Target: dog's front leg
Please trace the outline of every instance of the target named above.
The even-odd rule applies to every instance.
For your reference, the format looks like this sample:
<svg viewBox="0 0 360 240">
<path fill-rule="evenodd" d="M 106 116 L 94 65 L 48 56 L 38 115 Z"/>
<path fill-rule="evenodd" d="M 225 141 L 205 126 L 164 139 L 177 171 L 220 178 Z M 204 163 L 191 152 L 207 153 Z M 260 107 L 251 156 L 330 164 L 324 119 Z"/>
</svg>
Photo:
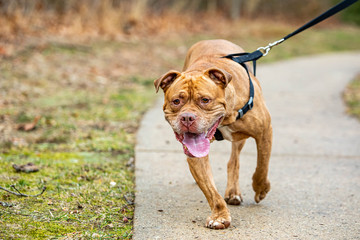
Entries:
<svg viewBox="0 0 360 240">
<path fill-rule="evenodd" d="M 257 166 L 254 174 L 253 175 L 253 188 L 255 192 L 255 201 L 258 203 L 265 198 L 270 189 L 270 183 L 268 179 L 268 175 L 269 163 L 271 153 L 272 141 L 272 129 L 271 124 L 263 133 L 260 137 L 256 138 L 257 150 Z"/>
<path fill-rule="evenodd" d="M 214 229 L 222 229 L 226 228 L 230 225 L 231 219 L 229 211 L 225 202 L 221 195 L 218 192 L 215 186 L 211 169 L 208 156 L 201 158 L 189 158 L 187 159 L 189 166 L 191 172 L 195 180 L 202 191 L 206 197 L 211 209 L 212 213 L 210 217 L 209 216 L 206 223 L 206 227 Z"/>
<path fill-rule="evenodd" d="M 239 171 L 240 165 L 239 156 L 242 149 L 244 145 L 246 140 L 245 139 L 240 141 L 234 142 L 232 142 L 232 150 L 231 154 L 230 159 L 227 166 L 227 185 L 224 198 L 227 203 L 231 205 L 240 205 L 243 200 L 240 192 L 239 181 Z"/>
</svg>

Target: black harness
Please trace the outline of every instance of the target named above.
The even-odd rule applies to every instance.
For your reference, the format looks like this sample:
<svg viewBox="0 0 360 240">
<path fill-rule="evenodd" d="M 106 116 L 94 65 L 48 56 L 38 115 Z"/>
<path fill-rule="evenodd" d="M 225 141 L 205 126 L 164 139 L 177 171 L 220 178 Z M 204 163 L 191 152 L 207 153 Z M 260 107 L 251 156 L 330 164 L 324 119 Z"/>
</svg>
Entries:
<svg viewBox="0 0 360 240">
<path fill-rule="evenodd" d="M 254 88 L 250 74 L 247 65 L 244 63 L 251 61 L 253 62 L 253 67 L 254 77 L 256 74 L 256 61 L 262 57 L 267 55 L 271 49 L 273 47 L 283 42 L 293 36 L 307 29 L 328 18 L 340 11 L 348 7 L 359 0 L 344 0 L 330 9 L 320 15 L 288 35 L 281 39 L 272 43 L 270 43 L 265 47 L 260 47 L 255 51 L 251 53 L 240 53 L 230 54 L 221 58 L 227 58 L 232 60 L 240 64 L 246 71 L 249 79 L 250 89 L 249 99 L 247 103 L 238 111 L 238 115 L 235 120 L 238 120 L 244 116 L 247 112 L 253 108 L 254 94 Z M 215 139 L 219 141 L 224 140 L 224 138 L 220 130 L 216 129 Z"/>
<path fill-rule="evenodd" d="M 254 93 L 255 95 L 254 87 L 249 71 L 249 70 L 245 62 L 252 61 L 253 63 L 253 71 L 255 76 L 256 74 L 256 60 L 263 56 L 263 53 L 259 50 L 254 51 L 256 52 L 250 53 L 242 53 L 232 54 L 222 57 L 224 58 L 228 58 L 238 63 L 243 67 L 244 67 L 247 73 L 249 80 L 249 99 L 247 103 L 240 109 L 238 110 L 238 114 L 236 118 L 236 120 L 237 120 L 243 117 L 247 112 L 253 108 L 254 102 Z M 225 140 L 220 130 L 216 129 L 215 135 L 214 136 L 217 141 Z"/>
</svg>

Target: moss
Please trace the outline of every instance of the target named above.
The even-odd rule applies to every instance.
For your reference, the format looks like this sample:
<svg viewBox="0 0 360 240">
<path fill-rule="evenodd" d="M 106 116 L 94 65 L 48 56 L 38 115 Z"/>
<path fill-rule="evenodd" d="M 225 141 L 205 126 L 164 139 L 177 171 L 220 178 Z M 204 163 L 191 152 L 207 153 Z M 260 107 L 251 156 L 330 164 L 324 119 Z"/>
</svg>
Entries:
<svg viewBox="0 0 360 240">
<path fill-rule="evenodd" d="M 129 156 L 106 153 L 81 152 L 77 153 L 45 152 L 14 151 L 1 155 L 1 160 L 3 167 L 0 171 L 0 179 L 4 186 L 8 188 L 13 184 L 23 193 L 34 194 L 44 185 L 48 186 L 46 192 L 41 196 L 34 198 L 21 198 L 6 194 L 6 201 L 15 204 L 15 207 L 1 209 L 3 229 L 7 229 L 6 234 L 10 237 L 19 234 L 29 239 L 39 239 L 65 235 L 74 232 L 81 232 L 82 236 L 91 228 L 94 233 L 103 231 L 104 235 L 122 235 L 131 231 L 131 221 L 126 224 L 122 222 L 124 215 L 131 219 L 133 212 L 133 206 L 128 204 L 124 198 L 125 193 L 130 199 L 134 192 L 133 177 L 133 172 L 125 167 Z M 22 164 L 30 161 L 41 167 L 40 172 L 29 174 L 17 173 L 11 168 L 12 163 Z M 115 186 L 111 186 L 110 182 L 116 182 Z"/>
</svg>

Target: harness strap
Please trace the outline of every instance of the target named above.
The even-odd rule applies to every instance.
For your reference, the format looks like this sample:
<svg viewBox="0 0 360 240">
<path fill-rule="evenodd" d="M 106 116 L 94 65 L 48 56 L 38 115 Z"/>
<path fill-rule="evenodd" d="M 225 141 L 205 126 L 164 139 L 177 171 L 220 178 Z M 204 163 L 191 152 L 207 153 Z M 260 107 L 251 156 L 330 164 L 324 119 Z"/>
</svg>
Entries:
<svg viewBox="0 0 360 240">
<path fill-rule="evenodd" d="M 253 108 L 254 93 L 254 87 L 252 81 L 247 65 L 243 62 L 240 61 L 242 61 L 241 57 L 233 57 L 231 59 L 238 63 L 243 67 L 244 67 L 247 73 L 249 80 L 249 99 L 247 103 L 239 110 L 238 109 L 238 114 L 236 118 L 236 120 L 237 120 L 243 117 L 247 112 Z M 225 140 L 222 134 L 219 129 L 216 129 L 215 135 L 214 136 L 217 141 Z M 247 53 L 242 53 L 240 54 L 232 54 L 235 55 L 233 56 L 242 55 L 242 57 L 246 57 L 251 54 Z M 253 64 L 254 72 L 255 74 L 256 66 L 256 60 L 253 60 Z"/>
<path fill-rule="evenodd" d="M 258 50 L 257 51 L 250 53 L 240 53 L 232 54 L 222 57 L 224 58 L 228 58 L 238 63 L 246 70 L 249 80 L 249 99 L 247 103 L 239 110 L 238 111 L 238 115 L 236 119 L 237 120 L 243 117 L 243 115 L 253 108 L 254 93 L 255 95 L 253 83 L 247 65 L 246 66 L 245 62 L 252 61 L 253 63 L 253 71 L 255 76 L 256 74 L 256 60 L 263 56 L 262 52 Z"/>
<path fill-rule="evenodd" d="M 231 59 L 238 63 L 243 67 L 244 67 L 247 73 L 249 80 L 249 99 L 247 103 L 239 110 L 238 109 L 238 114 L 236 118 L 236 120 L 237 120 L 243 117 L 247 112 L 253 108 L 253 104 L 254 96 L 255 93 L 253 84 L 247 65 L 243 62 L 241 62 L 241 57 L 235 57 L 237 58 L 232 57 Z M 217 128 L 214 136 L 217 141 L 225 140 L 222 134 L 219 129 L 218 130 Z M 256 60 L 253 60 L 253 64 L 254 72 L 255 74 L 256 66 Z M 245 57 L 249 55 L 249 53 L 241 53 L 242 56 Z M 235 55 L 240 55 L 238 54 L 232 54 Z"/>
<path fill-rule="evenodd" d="M 263 56 L 263 53 L 259 50 L 257 50 L 251 53 L 240 53 L 230 54 L 223 57 L 224 58 L 228 58 L 240 64 L 246 62 L 253 61 L 253 70 L 255 76 L 256 74 L 256 60 L 257 60 Z"/>
<path fill-rule="evenodd" d="M 237 120 L 243 117 L 244 114 L 253 108 L 254 92 L 254 88 L 250 74 L 248 69 L 245 63 L 240 63 L 240 65 L 244 67 L 247 73 L 249 80 L 249 86 L 250 84 L 249 90 L 250 88 L 249 95 L 249 99 L 247 103 L 239 110 L 238 111 L 238 115 L 236 119 Z"/>
</svg>

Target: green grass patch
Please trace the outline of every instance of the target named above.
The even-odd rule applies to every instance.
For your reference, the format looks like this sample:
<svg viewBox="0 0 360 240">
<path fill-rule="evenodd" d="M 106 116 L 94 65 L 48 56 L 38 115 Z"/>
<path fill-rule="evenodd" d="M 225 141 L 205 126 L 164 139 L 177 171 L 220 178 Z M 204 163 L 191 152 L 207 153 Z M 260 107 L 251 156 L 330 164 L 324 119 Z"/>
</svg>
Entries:
<svg viewBox="0 0 360 240">
<path fill-rule="evenodd" d="M 126 165 L 133 153 L 121 154 L 85 152 L 72 153 L 66 152 L 34 152 L 29 149 L 20 149 L 1 154 L 2 167 L 0 171 L 0 177 L 3 187 L 10 189 L 10 185 L 15 185 L 18 190 L 27 194 L 36 194 L 43 186 L 47 186 L 46 192 L 42 195 L 35 198 L 26 198 L 14 196 L 10 194 L 3 194 L 1 201 L 14 203 L 14 207 L 2 208 L 0 236 L 5 236 L 16 239 L 19 235 L 23 239 L 40 239 L 64 236 L 69 233 L 78 232 L 78 236 L 90 236 L 94 233 L 100 233 L 99 237 L 112 236 L 130 236 L 133 211 L 133 206 L 128 204 L 125 197 L 132 200 L 134 192 L 133 173 Z M 37 173 L 16 173 L 12 168 L 12 164 L 21 164 L 32 162 L 41 168 Z M 127 222 L 122 221 L 124 217 L 131 220 Z"/>
<path fill-rule="evenodd" d="M 349 84 L 348 85 L 344 92 L 344 98 L 347 105 L 347 110 L 349 114 L 355 117 L 360 120 L 360 74 L 358 74 L 353 81 Z"/>
<path fill-rule="evenodd" d="M 117 66 L 102 64 L 115 56 L 109 55 L 109 49 L 120 45 L 95 44 L 87 47 L 54 43 L 50 43 L 38 48 L 32 46 L 12 58 L 3 61 L 0 74 L 3 99 L 0 111 L 0 165 L 0 185 L 9 190 L 14 191 L 13 186 L 24 194 L 35 195 L 46 185 L 45 193 L 37 197 L 19 197 L 3 191 L 0 192 L 0 239 L 129 239 L 132 235 L 132 223 L 134 207 L 131 203 L 134 199 L 134 174 L 133 170 L 135 135 L 141 116 L 152 103 L 155 97 L 149 84 L 153 80 L 139 75 L 113 76 L 110 71 Z M 30 162 L 39 167 L 39 171 L 32 173 L 16 172 L 12 164 L 22 165 Z M 40 119 L 30 130 L 24 130 L 24 126 L 32 123 L 38 115 Z M 89 61 L 89 55 L 94 59 Z"/>
</svg>

